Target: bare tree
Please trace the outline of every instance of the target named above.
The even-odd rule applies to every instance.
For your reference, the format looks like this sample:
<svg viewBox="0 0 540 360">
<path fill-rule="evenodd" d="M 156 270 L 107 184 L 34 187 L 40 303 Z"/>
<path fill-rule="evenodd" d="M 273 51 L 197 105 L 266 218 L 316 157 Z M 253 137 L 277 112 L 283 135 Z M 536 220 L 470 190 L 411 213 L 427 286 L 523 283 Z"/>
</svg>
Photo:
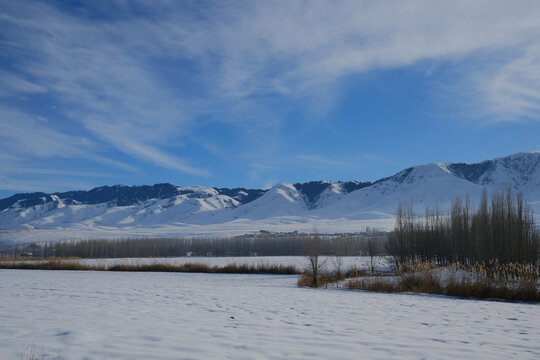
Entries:
<svg viewBox="0 0 540 360">
<path fill-rule="evenodd" d="M 372 275 L 374 273 L 375 261 L 375 257 L 378 253 L 378 244 L 376 238 L 373 236 L 369 236 L 367 240 L 367 246 L 368 254 L 370 257 L 370 263 L 371 271 Z"/>
<path fill-rule="evenodd" d="M 320 275 L 324 267 L 326 261 L 321 259 L 321 254 L 322 242 L 320 237 L 317 233 L 313 236 L 307 237 L 305 241 L 305 249 L 306 257 L 308 261 L 308 270 L 312 280 L 312 287 L 318 287 Z"/>
<path fill-rule="evenodd" d="M 343 276 L 343 257 L 346 253 L 346 242 L 344 238 L 339 237 L 334 239 L 333 240 L 333 251 L 334 255 L 332 260 L 336 274 L 337 280 L 336 284 L 339 288 L 339 282 Z"/>
<path fill-rule="evenodd" d="M 463 202 L 459 197 L 454 200 L 450 213 L 445 217 L 440 214 L 438 210 L 426 210 L 426 219 L 423 223 L 415 221 L 412 210 L 399 204 L 397 209 L 396 226 L 389 239 L 388 250 L 394 257 L 398 266 L 405 261 L 428 261 L 443 265 L 457 261 L 462 264 L 489 263 L 493 261 L 504 264 L 519 262 L 531 265 L 538 264 L 539 260 L 540 235 L 534 222 L 533 213 L 521 194 L 513 195 L 510 186 L 504 191 L 498 191 L 492 194 L 489 202 L 486 190 L 483 191 L 478 208 L 473 208 L 468 197 Z"/>
</svg>

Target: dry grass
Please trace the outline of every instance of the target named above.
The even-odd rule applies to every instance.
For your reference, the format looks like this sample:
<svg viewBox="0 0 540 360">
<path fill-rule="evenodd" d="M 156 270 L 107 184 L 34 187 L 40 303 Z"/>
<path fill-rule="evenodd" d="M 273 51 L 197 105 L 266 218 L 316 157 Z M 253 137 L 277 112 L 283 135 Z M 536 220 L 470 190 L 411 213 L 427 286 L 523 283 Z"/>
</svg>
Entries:
<svg viewBox="0 0 540 360">
<path fill-rule="evenodd" d="M 536 280 L 526 279 L 520 279 L 515 281 L 491 280 L 487 278 L 481 279 L 472 279 L 467 278 L 459 280 L 453 278 L 444 286 L 444 294 L 447 295 L 465 298 L 490 299 L 499 299 L 511 301 L 517 301 L 540 302 L 540 294 Z"/>
<path fill-rule="evenodd" d="M 384 277 L 371 277 L 363 279 L 357 279 L 349 281 L 346 286 L 349 289 L 374 291 L 379 292 L 411 292 L 437 294 L 441 294 L 443 290 L 439 277 L 435 274 L 431 272 L 424 272 L 422 273 L 412 273 L 390 278 Z"/>
<path fill-rule="evenodd" d="M 317 287 L 327 287 L 332 284 L 337 284 L 341 281 L 350 278 L 356 278 L 367 274 L 366 270 L 360 269 L 355 266 L 348 269 L 338 274 L 337 273 L 323 272 L 320 273 L 317 280 Z M 315 287 L 313 281 L 313 275 L 307 270 L 297 279 L 297 285 L 300 287 Z"/>
<path fill-rule="evenodd" d="M 383 278 L 378 277 L 373 279 L 360 279 L 352 280 L 348 282 L 346 287 L 349 289 L 360 290 L 364 290 L 376 292 L 385 292 L 389 293 L 396 292 L 396 287 L 394 283 Z"/>
<path fill-rule="evenodd" d="M 241 264 L 234 263 L 223 266 L 211 266 L 200 263 L 188 263 L 177 265 L 162 263 L 154 263 L 152 264 L 125 264 L 115 265 L 108 268 L 108 271 L 127 271 L 170 272 L 197 273 L 219 273 L 242 274 L 298 274 L 298 270 L 294 266 L 276 265 L 265 265 L 261 264 L 257 265 Z"/>
<path fill-rule="evenodd" d="M 19 359 L 22 360 L 44 360 L 45 358 L 44 348 L 43 347 L 39 347 L 34 344 L 30 344 L 32 345 L 24 346 L 22 350 L 19 354 Z"/>
<path fill-rule="evenodd" d="M 539 277 L 536 268 L 528 265 L 516 264 L 501 265 L 496 262 L 489 264 L 476 264 L 472 266 L 464 266 L 455 264 L 442 269 L 429 264 L 403 266 L 400 271 L 390 278 L 367 278 L 351 280 L 345 285 L 349 289 L 382 292 L 409 292 L 448 295 L 464 298 L 489 299 L 496 299 L 510 301 L 540 302 L 540 293 L 538 285 Z M 446 277 L 441 279 L 441 272 L 446 272 Z"/>
<path fill-rule="evenodd" d="M 298 287 L 313 287 L 313 281 L 311 276 L 304 274 L 300 276 L 299 276 L 297 280 L 297 283 Z"/>
<path fill-rule="evenodd" d="M 0 262 L 0 268 L 7 269 L 51 270 L 69 270 L 92 271 L 117 271 L 140 272 L 170 272 L 193 273 L 218 273 L 241 274 L 280 274 L 284 275 L 299 274 L 298 269 L 291 265 L 260 264 L 256 265 L 242 264 L 228 264 L 224 266 L 211 266 L 201 263 L 187 263 L 179 265 L 155 262 L 148 264 L 119 264 L 108 267 L 101 265 L 85 265 L 75 261 L 69 261 L 51 260 L 40 262 Z"/>
<path fill-rule="evenodd" d="M 56 257 L 50 256 L 52 257 L 0 257 L 0 264 L 3 262 L 14 262 L 29 261 L 33 262 L 34 261 L 54 261 L 75 260 L 81 260 L 81 258 L 79 257 Z"/>
<path fill-rule="evenodd" d="M 262 264 L 254 265 L 241 264 L 239 265 L 233 263 L 217 269 L 218 270 L 213 272 L 228 273 L 234 273 L 257 274 L 273 274 L 290 275 L 299 274 L 299 270 L 295 266 L 291 265 Z"/>
<path fill-rule="evenodd" d="M 411 273 L 405 274 L 399 277 L 396 285 L 398 292 L 415 292 L 419 293 L 440 294 L 444 292 L 444 288 L 438 275 L 433 271 L 426 271 L 422 272 L 416 273 Z"/>
<path fill-rule="evenodd" d="M 0 262 L 0 269 L 16 269 L 39 270 L 76 270 L 87 271 L 91 270 L 100 271 L 107 270 L 101 267 L 84 265 L 80 263 L 74 261 L 48 260 L 50 261 L 36 262 Z"/>
<path fill-rule="evenodd" d="M 297 285 L 300 287 L 328 287 L 328 285 L 336 282 L 342 279 L 337 279 L 337 277 L 327 273 L 322 273 L 318 275 L 317 282 L 317 286 L 314 285 L 314 280 L 312 275 L 306 272 L 299 276 L 297 280 Z M 341 277 L 343 278 L 343 274 Z"/>
</svg>

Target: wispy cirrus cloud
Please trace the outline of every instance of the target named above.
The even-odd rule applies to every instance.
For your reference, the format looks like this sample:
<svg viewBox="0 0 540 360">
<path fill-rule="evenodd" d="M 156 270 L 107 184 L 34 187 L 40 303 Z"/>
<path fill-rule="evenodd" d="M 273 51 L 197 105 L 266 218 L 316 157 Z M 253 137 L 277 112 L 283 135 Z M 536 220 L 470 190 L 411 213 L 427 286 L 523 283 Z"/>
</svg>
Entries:
<svg viewBox="0 0 540 360">
<path fill-rule="evenodd" d="M 2 88 L 0 88 L 0 97 L 4 97 L 11 96 L 14 94 L 18 94 L 23 95 L 27 94 L 44 93 L 47 91 L 44 87 L 26 80 L 15 74 L 11 72 L 5 71 L 0 70 L 0 83 L 2 84 Z"/>
<path fill-rule="evenodd" d="M 479 76 L 478 85 L 485 97 L 483 102 L 485 106 L 485 110 L 491 110 L 497 115 L 491 118 L 495 121 L 519 121 L 526 119 L 534 121 L 538 120 L 540 112 L 540 46 L 536 45 L 525 48 L 524 52 L 502 64 L 496 71 L 490 73 L 482 72 Z"/>
<path fill-rule="evenodd" d="M 17 109 L 8 108 L 4 106 L 0 110 L 0 140 L 4 149 L 16 154 L 34 157 L 66 157 L 81 156 L 90 151 L 94 146 L 92 140 L 83 136 L 71 136 L 57 129 L 57 125 L 52 123 L 47 119 L 39 116 L 28 114 Z"/>
<path fill-rule="evenodd" d="M 127 154 L 165 167 L 200 175 L 206 173 L 187 165 L 185 160 L 162 151 L 156 143 L 182 135 L 190 120 L 186 115 L 182 100 L 167 92 L 155 78 L 156 74 L 145 69 L 145 57 L 140 55 L 153 46 L 150 42 L 144 49 L 129 47 L 129 41 L 121 38 L 129 35 L 121 31 L 127 25 L 121 21 L 109 25 L 81 18 L 44 4 L 26 3 L 19 7 L 15 6 L 11 9 L 15 14 L 4 14 L 1 19 L 8 25 L 6 33 L 17 39 L 6 47 L 15 56 L 20 55 L 22 61 L 14 64 L 20 72 L 33 79 L 58 105 L 60 110 L 70 121 L 77 122 L 91 132 L 98 141 L 109 143 Z M 136 37 L 137 20 L 130 27 Z M 20 11 L 27 11 L 27 17 L 15 16 Z"/>
<path fill-rule="evenodd" d="M 2 190 L 6 190 L 20 192 L 46 192 L 51 193 L 61 191 L 67 191 L 75 189 L 89 189 L 101 185 L 96 183 L 81 181 L 73 181 L 68 179 L 51 181 L 51 179 L 44 179 L 26 178 L 21 180 L 19 179 L 15 180 L 9 177 L 0 175 L 0 184 Z"/>
<path fill-rule="evenodd" d="M 301 155 L 297 155 L 296 158 L 301 161 L 305 162 L 312 165 L 315 164 L 319 166 L 344 167 L 351 166 L 351 164 L 346 162 L 342 160 L 337 160 L 326 157 L 319 155 L 307 155 L 303 154 Z"/>
<path fill-rule="evenodd" d="M 436 64 L 474 62 L 477 66 L 461 67 L 448 98 L 473 106 L 482 116 L 502 121 L 537 121 L 540 117 L 540 58 L 537 41 L 540 35 L 540 3 L 536 1 L 458 1 L 449 2 L 415 1 L 389 3 L 368 1 L 286 1 L 225 3 L 212 1 L 176 2 L 125 2 L 89 3 L 79 7 L 34 1 L 4 2 L 0 5 L 0 48 L 3 67 L 0 71 L 0 115 L 3 137 L 2 150 L 23 157 L 55 157 L 78 156 L 127 171 L 136 171 L 134 166 L 104 154 L 104 146 L 138 161 L 194 176 L 212 176 L 212 171 L 194 158 L 192 148 L 172 146 L 188 140 L 216 156 L 241 159 L 245 152 L 253 154 L 251 173 L 260 174 L 277 169 L 273 164 L 286 157 L 292 147 L 283 141 L 281 135 L 290 120 L 281 117 L 278 109 L 295 106 L 323 114 L 339 100 L 341 85 L 350 77 L 376 70 L 403 69 L 425 62 Z M 206 127 L 223 122 L 242 135 L 231 139 L 239 145 L 228 147 L 225 154 L 199 134 L 203 121 Z M 303 151 L 304 160 L 324 166 L 341 166 L 340 162 L 310 154 L 310 149 Z M 48 106 L 45 112 L 30 106 L 36 99 Z M 77 136 L 67 129 L 73 127 L 84 129 Z M 40 129 L 32 135 L 26 128 Z"/>
</svg>

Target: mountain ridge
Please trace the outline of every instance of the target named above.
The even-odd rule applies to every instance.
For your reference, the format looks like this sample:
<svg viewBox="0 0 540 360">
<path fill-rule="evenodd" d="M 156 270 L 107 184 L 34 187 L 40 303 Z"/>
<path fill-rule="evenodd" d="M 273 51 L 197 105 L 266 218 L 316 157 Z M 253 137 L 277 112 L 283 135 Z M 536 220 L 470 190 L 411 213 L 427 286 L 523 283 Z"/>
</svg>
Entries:
<svg viewBox="0 0 540 360">
<path fill-rule="evenodd" d="M 442 210 L 448 209 L 455 197 L 468 195 L 475 201 L 485 188 L 490 192 L 502 190 L 509 186 L 515 192 L 521 192 L 537 215 L 540 211 L 540 151 L 510 155 L 473 164 L 460 162 L 448 163 L 434 163 L 410 167 L 390 176 L 372 182 L 352 181 L 314 181 L 294 184 L 280 183 L 269 189 L 227 188 L 196 186 L 179 186 L 167 183 L 137 186 L 118 185 L 97 187 L 88 191 L 73 191 L 49 194 L 41 192 L 14 195 L 0 201 L 0 229 L 68 229 L 83 230 L 91 234 L 96 231 L 110 231 L 117 234 L 136 230 L 167 234 L 186 234 L 211 231 L 220 235 L 221 228 L 232 231 L 285 230 L 299 230 L 317 226 L 323 232 L 345 229 L 353 229 L 362 225 L 389 228 L 392 224 L 397 203 L 401 201 L 412 202 L 422 213 L 425 207 L 439 206 Z"/>
</svg>

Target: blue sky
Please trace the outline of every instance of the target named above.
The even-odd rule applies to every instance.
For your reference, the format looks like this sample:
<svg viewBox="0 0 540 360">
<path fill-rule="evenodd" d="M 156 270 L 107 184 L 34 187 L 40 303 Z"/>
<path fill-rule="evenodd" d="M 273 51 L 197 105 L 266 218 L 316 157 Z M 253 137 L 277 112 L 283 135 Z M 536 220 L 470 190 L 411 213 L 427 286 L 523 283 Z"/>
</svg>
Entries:
<svg viewBox="0 0 540 360">
<path fill-rule="evenodd" d="M 167 183 L 224 187 L 267 187 L 279 182 L 299 182 L 315 180 L 376 180 L 413 165 L 434 162 L 474 162 L 540 148 L 540 1 L 419 1 L 397 2 L 373 1 L 141 1 L 41 2 L 0 0 L 0 198 L 19 192 L 89 189 L 99 185 Z"/>
</svg>

